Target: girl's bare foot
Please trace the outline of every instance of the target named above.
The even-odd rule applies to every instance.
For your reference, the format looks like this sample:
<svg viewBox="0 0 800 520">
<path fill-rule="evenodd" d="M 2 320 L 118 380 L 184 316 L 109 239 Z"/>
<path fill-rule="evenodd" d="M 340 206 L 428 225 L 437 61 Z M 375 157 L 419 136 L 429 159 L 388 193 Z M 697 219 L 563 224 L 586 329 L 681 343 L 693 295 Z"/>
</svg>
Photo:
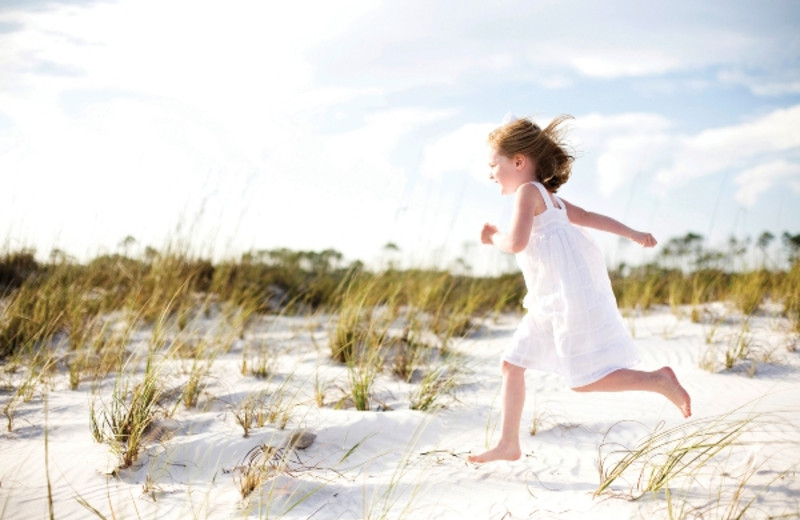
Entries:
<svg viewBox="0 0 800 520">
<path fill-rule="evenodd" d="M 662 394 L 666 397 L 678 407 L 686 418 L 691 417 L 691 399 L 688 393 L 679 382 L 673 371 L 670 367 L 663 367 L 657 371 L 662 381 Z"/>
<path fill-rule="evenodd" d="M 468 457 L 468 461 L 474 463 L 484 463 L 499 460 L 515 461 L 519 459 L 521 455 L 521 451 L 519 446 L 509 446 L 498 444 L 496 447 L 483 453 L 476 455 L 471 455 Z"/>
</svg>

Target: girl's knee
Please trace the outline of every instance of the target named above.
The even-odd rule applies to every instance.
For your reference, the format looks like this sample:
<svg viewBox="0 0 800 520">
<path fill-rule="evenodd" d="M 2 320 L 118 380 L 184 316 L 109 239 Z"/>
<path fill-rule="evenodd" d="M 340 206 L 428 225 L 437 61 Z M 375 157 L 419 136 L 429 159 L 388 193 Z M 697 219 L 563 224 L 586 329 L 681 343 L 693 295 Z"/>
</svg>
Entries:
<svg viewBox="0 0 800 520">
<path fill-rule="evenodd" d="M 502 374 L 507 375 L 515 375 L 524 374 L 525 368 L 508 362 L 504 360 L 501 366 L 501 370 Z"/>
</svg>

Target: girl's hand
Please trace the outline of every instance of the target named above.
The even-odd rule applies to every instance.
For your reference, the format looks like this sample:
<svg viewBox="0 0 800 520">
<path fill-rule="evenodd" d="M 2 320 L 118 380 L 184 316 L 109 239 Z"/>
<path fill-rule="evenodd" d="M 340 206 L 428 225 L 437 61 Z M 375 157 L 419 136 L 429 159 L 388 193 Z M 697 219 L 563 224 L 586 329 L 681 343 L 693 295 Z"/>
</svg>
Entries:
<svg viewBox="0 0 800 520">
<path fill-rule="evenodd" d="M 657 243 L 656 239 L 649 233 L 635 231 L 631 237 L 632 240 L 637 243 L 644 247 L 654 247 Z"/>
<path fill-rule="evenodd" d="M 481 234 L 481 243 L 489 245 L 493 245 L 492 239 L 492 235 L 493 235 L 499 231 L 497 227 L 493 225 L 486 223 L 483 227 Z"/>
</svg>

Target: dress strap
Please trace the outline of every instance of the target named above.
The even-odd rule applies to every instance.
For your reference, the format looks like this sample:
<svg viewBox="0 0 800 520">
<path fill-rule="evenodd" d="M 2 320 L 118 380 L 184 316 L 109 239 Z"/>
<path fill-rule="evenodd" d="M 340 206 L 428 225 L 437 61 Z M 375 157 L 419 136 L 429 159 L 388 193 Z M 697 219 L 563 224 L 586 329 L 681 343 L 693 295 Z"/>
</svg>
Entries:
<svg viewBox="0 0 800 520">
<path fill-rule="evenodd" d="M 545 203 L 547 209 L 554 209 L 552 201 L 548 191 L 546 189 L 541 183 L 534 181 L 530 183 L 537 187 Z"/>
</svg>

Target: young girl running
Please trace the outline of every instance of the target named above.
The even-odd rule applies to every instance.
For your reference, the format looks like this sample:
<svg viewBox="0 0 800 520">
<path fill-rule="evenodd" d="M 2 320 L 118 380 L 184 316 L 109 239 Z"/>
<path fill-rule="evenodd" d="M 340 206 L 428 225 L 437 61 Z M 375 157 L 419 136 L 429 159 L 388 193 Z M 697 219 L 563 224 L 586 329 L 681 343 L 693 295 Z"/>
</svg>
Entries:
<svg viewBox="0 0 800 520">
<path fill-rule="evenodd" d="M 660 393 L 676 405 L 685 417 L 691 416 L 690 398 L 669 366 L 650 372 L 630 369 L 640 360 L 619 313 L 601 252 L 579 225 L 625 236 L 645 247 L 653 247 L 657 242 L 651 234 L 634 230 L 609 217 L 586 211 L 553 195 L 570 176 L 573 157 L 568 154 L 563 143 L 561 126 L 568 116 L 556 119 L 543 130 L 528 119 L 515 120 L 496 129 L 488 137 L 490 178 L 500 186 L 502 195 L 514 195 L 514 208 L 509 233 L 500 233 L 495 225 L 484 224 L 480 241 L 508 253 L 515 253 L 529 291 L 522 304 L 527 311 L 502 359 L 502 429 L 500 441 L 492 450 L 468 457 L 470 462 L 482 463 L 497 460 L 517 460 L 521 455 L 519 437 L 520 421 L 525 398 L 525 368 L 554 371 L 562 376 L 572 389 L 579 392 L 640 390 Z"/>
</svg>

